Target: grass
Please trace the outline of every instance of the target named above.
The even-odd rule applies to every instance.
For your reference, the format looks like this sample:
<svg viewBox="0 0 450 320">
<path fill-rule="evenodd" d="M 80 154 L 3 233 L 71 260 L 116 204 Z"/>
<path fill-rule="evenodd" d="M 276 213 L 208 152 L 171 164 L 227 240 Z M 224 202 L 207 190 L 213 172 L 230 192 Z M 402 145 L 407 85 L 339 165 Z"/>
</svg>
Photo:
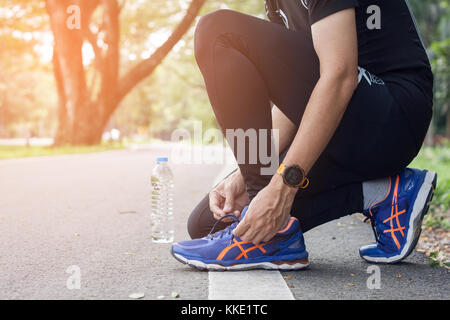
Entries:
<svg viewBox="0 0 450 320">
<path fill-rule="evenodd" d="M 29 157 L 42 156 L 48 156 L 61 155 L 74 154 L 91 153 L 98 152 L 121 149 L 125 147 L 125 145 L 120 143 L 112 143 L 106 144 L 107 143 L 99 145 L 93 146 L 57 146 L 59 147 L 45 146 L 0 146 L 0 159 L 8 159 Z"/>
<path fill-rule="evenodd" d="M 438 182 L 433 201 L 430 208 L 430 213 L 425 216 L 424 223 L 425 227 L 431 227 L 435 228 L 439 227 L 448 230 L 450 229 L 450 144 L 448 143 L 440 147 L 431 148 L 427 147 L 423 148 L 417 157 L 410 166 L 414 168 L 431 170 L 438 174 Z"/>
</svg>

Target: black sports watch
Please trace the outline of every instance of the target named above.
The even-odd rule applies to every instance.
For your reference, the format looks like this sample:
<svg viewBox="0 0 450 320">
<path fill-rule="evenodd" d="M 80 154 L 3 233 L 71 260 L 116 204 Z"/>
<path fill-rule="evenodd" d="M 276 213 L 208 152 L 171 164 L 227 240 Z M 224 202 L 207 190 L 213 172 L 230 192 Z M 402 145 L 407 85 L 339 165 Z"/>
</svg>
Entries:
<svg viewBox="0 0 450 320">
<path fill-rule="evenodd" d="M 282 163 L 276 172 L 281 175 L 285 184 L 291 187 L 305 189 L 309 186 L 309 180 L 306 176 L 305 172 L 300 166 L 296 165 L 287 166 Z"/>
</svg>

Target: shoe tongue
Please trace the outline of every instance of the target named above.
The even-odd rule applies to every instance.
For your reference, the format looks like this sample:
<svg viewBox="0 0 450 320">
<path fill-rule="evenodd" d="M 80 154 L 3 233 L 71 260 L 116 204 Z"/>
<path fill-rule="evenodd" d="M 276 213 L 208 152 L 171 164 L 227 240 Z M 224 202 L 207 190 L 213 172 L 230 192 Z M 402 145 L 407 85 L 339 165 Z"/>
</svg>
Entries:
<svg viewBox="0 0 450 320">
<path fill-rule="evenodd" d="M 246 206 L 242 211 L 241 213 L 240 220 L 243 220 L 248 209 L 248 206 Z"/>
</svg>

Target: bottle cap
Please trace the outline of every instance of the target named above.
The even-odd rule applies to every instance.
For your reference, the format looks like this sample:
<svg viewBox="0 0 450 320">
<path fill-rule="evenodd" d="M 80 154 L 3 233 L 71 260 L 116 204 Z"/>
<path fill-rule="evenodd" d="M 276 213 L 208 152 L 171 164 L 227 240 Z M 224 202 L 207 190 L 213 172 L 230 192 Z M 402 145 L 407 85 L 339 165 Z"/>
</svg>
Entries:
<svg viewBox="0 0 450 320">
<path fill-rule="evenodd" d="M 168 158 L 166 157 L 158 157 L 157 160 L 157 162 L 168 162 Z"/>
</svg>

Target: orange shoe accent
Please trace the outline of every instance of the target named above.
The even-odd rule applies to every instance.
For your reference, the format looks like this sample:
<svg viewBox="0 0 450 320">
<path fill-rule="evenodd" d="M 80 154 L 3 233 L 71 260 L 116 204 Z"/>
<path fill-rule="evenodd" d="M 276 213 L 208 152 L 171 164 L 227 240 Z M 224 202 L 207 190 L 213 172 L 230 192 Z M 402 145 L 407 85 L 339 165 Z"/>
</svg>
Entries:
<svg viewBox="0 0 450 320">
<path fill-rule="evenodd" d="M 383 233 L 390 232 L 393 239 L 398 249 L 400 249 L 401 246 L 395 234 L 396 231 L 400 231 L 401 235 L 405 238 L 405 235 L 403 231 L 406 227 L 402 227 L 399 220 L 399 216 L 407 211 L 405 210 L 399 212 L 398 209 L 398 205 L 397 201 L 398 197 L 399 177 L 397 175 L 394 193 L 393 195 L 391 211 L 391 216 L 383 221 L 383 223 L 390 222 L 390 227 L 391 229 L 383 231 L 385 232 Z M 395 229 L 393 225 L 394 218 L 396 219 L 397 226 Z M 394 214 L 394 210 L 395 208 L 395 212 Z"/>
<path fill-rule="evenodd" d="M 235 260 L 239 260 L 243 257 L 246 259 L 248 259 L 247 253 L 253 250 L 258 249 L 262 251 L 260 252 L 266 253 L 266 250 L 262 247 L 265 245 L 271 243 L 271 241 L 267 242 L 263 244 L 255 245 L 246 249 L 245 249 L 241 246 L 245 244 L 249 244 L 252 242 L 246 242 L 242 241 L 238 242 L 234 237 L 233 239 L 233 244 L 223 249 L 217 257 L 216 260 L 220 261 L 232 248 L 237 247 L 241 250 L 241 252 L 235 259 Z M 296 219 L 295 217 L 291 217 L 287 225 L 284 229 L 279 231 L 278 233 L 282 233 L 288 230 L 292 225 L 292 224 Z"/>
<path fill-rule="evenodd" d="M 245 250 L 243 248 L 239 242 L 237 242 L 237 240 L 233 238 L 234 243 L 236 243 L 238 247 L 241 251 L 242 252 L 241 255 L 244 255 L 247 260 L 248 257 Z"/>
<path fill-rule="evenodd" d="M 229 252 L 228 251 L 237 246 L 240 248 L 241 252 L 244 251 L 241 245 L 251 243 L 249 242 L 237 242 L 236 239 L 233 238 L 233 244 L 223 249 L 219 255 L 217 256 L 216 260 L 222 260 L 225 255 Z"/>
<path fill-rule="evenodd" d="M 248 259 L 247 252 L 251 251 L 255 249 L 259 249 L 264 253 L 266 253 L 266 250 L 262 247 L 265 245 L 271 242 L 267 242 L 263 244 L 255 245 L 254 246 L 247 249 L 243 249 L 242 245 L 247 244 L 251 244 L 251 242 L 237 241 L 237 240 L 233 238 L 234 243 L 227 247 L 223 249 L 219 255 L 217 256 L 216 260 L 220 261 L 232 248 L 237 247 L 241 250 L 241 254 L 236 258 L 234 259 L 236 260 L 240 259 L 243 255 L 246 259 Z"/>
<path fill-rule="evenodd" d="M 235 260 L 238 260 L 242 258 L 242 256 L 245 256 L 246 260 L 248 258 L 246 254 L 246 253 L 255 249 L 259 249 L 264 253 L 266 253 L 266 251 L 263 247 L 263 245 L 254 245 L 254 246 L 247 249 L 243 251 L 240 255 L 235 258 Z M 268 242 L 264 244 L 264 245 L 268 244 Z"/>
<path fill-rule="evenodd" d="M 286 227 L 278 232 L 279 233 L 283 233 L 287 231 L 292 225 L 292 224 L 296 219 L 295 217 L 291 217 Z"/>
</svg>

